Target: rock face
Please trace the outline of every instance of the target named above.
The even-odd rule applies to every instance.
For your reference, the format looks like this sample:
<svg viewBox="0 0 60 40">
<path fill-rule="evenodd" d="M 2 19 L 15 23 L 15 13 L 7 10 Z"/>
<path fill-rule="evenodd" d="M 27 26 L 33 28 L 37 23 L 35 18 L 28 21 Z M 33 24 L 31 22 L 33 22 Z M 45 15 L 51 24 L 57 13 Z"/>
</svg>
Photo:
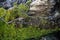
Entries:
<svg viewBox="0 0 60 40">
<path fill-rule="evenodd" d="M 26 0 L 18 0 L 17 2 L 18 4 L 22 3 L 26 3 L 28 1 Z"/>
<path fill-rule="evenodd" d="M 38 15 L 42 13 L 46 13 L 46 14 L 50 12 L 51 10 L 51 8 L 53 8 L 55 4 L 55 0 L 37 0 L 33 1 L 30 5 L 30 11 L 32 11 L 36 13 L 36 15 Z"/>
<path fill-rule="evenodd" d="M 2 7 L 7 8 L 13 7 L 13 3 L 16 2 L 18 3 L 16 4 L 26 3 L 28 1 L 26 0 L 4 0 L 6 1 L 2 0 L 0 1 L 0 5 L 2 5 Z"/>
<path fill-rule="evenodd" d="M 45 19 L 47 17 L 48 20 L 46 20 L 48 22 L 43 26 L 42 24 L 42 28 L 55 28 L 55 26 L 56 26 L 60 27 L 59 23 L 60 25 L 60 8 L 59 4 L 60 6 L 60 1 L 56 0 L 36 0 L 32 1 L 32 3 L 30 5 L 30 12 L 28 14 L 29 16 L 37 18 L 38 17 L 41 19 L 39 20 L 44 19 L 43 21 L 40 21 L 40 25 L 40 27 L 42 23 L 41 22 L 43 22 Z M 42 18 L 40 18 L 41 16 Z M 44 17 L 45 18 L 43 18 L 43 17 Z"/>
<path fill-rule="evenodd" d="M 58 40 L 56 37 L 52 36 L 47 36 L 45 37 L 41 37 L 43 38 L 39 40 Z"/>
<path fill-rule="evenodd" d="M 53 33 L 49 35 L 49 34 L 44 37 L 43 37 L 39 40 L 60 40 L 60 31 L 56 31 L 58 32 L 53 32 Z"/>
</svg>

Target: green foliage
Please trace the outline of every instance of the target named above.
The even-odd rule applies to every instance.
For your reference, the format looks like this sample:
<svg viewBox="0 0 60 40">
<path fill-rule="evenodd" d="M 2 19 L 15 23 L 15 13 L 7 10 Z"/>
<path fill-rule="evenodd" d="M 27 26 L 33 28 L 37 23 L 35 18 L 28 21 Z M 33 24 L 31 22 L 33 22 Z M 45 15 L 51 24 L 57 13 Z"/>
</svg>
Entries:
<svg viewBox="0 0 60 40">
<path fill-rule="evenodd" d="M 45 30 L 47 29 L 42 29 L 42 30 L 38 28 L 30 26 L 26 28 L 16 28 L 15 29 L 14 24 L 10 24 L 10 25 L 5 24 L 2 26 L 0 26 L 0 40 L 23 40 L 31 38 L 35 38 L 43 36 L 49 33 L 51 33 L 58 30 L 59 29 L 51 29 Z"/>
<path fill-rule="evenodd" d="M 29 10 L 28 6 L 24 4 L 20 4 L 18 7 L 21 11 L 26 12 Z"/>
<path fill-rule="evenodd" d="M 0 17 L 4 16 L 4 15 L 6 12 L 6 10 L 2 8 L 0 8 Z"/>
<path fill-rule="evenodd" d="M 4 16 L 5 21 L 13 20 L 14 19 L 18 17 L 19 18 L 20 17 L 24 17 L 22 18 L 28 17 L 27 13 L 29 9 L 29 7 L 23 4 L 21 4 L 19 5 L 17 6 L 19 7 L 15 6 L 13 7 L 15 8 L 8 10 L 6 10 L 2 8 L 0 8 L 0 17 Z"/>
<path fill-rule="evenodd" d="M 21 4 L 18 6 L 18 13 L 20 17 L 28 17 L 27 13 L 29 9 L 29 7 L 27 5 Z"/>
<path fill-rule="evenodd" d="M 26 2 L 26 5 L 31 5 L 29 4 L 33 1 L 29 0 Z"/>
</svg>

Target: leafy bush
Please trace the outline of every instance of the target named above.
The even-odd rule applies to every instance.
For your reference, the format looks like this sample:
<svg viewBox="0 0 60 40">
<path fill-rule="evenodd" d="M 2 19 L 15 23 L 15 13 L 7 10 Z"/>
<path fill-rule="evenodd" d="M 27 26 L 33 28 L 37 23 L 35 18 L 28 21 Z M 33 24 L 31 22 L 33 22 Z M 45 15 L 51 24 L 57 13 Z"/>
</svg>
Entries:
<svg viewBox="0 0 60 40">
<path fill-rule="evenodd" d="M 2 8 L 0 8 L 0 17 L 4 16 L 6 12 L 6 10 Z"/>
<path fill-rule="evenodd" d="M 32 1 L 33 0 L 28 0 L 26 3 L 26 5 L 30 5 L 30 4 Z"/>
</svg>

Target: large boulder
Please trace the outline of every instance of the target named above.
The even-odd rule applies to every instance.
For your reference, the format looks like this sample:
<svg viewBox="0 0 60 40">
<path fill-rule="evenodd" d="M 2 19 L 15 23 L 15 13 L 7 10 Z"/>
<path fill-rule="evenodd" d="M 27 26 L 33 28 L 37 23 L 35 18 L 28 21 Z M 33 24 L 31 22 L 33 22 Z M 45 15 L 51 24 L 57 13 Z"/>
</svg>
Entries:
<svg viewBox="0 0 60 40">
<path fill-rule="evenodd" d="M 55 0 L 37 0 L 33 1 L 30 5 L 30 11 L 32 11 L 39 15 L 39 14 L 43 13 L 47 13 L 46 14 L 50 12 L 51 10 L 51 8 L 53 8 L 55 4 Z"/>
</svg>

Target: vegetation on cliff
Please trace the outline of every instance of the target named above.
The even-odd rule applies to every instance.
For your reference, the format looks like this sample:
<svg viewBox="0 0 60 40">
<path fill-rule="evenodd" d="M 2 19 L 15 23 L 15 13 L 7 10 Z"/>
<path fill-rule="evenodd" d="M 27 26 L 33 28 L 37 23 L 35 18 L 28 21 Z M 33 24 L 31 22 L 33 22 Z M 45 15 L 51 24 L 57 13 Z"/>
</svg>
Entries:
<svg viewBox="0 0 60 40">
<path fill-rule="evenodd" d="M 20 5 L 15 4 L 14 7 L 11 9 L 6 10 L 4 8 L 0 8 L 0 40 L 30 40 L 30 38 L 34 38 L 39 40 L 38 38 L 41 38 L 41 37 L 46 35 L 55 32 L 55 31 L 59 31 L 60 30 L 60 28 L 58 27 L 58 25 L 51 25 L 51 23 L 49 21 L 42 18 L 42 19 L 39 20 L 40 21 L 40 24 L 39 25 L 32 25 L 32 24 L 35 24 L 33 23 L 35 20 L 33 19 L 34 21 L 32 22 L 32 24 L 27 23 L 27 22 L 31 22 L 32 20 L 30 16 L 29 17 L 27 13 L 28 13 L 29 10 L 29 5 L 31 1 L 28 1 L 26 4 L 20 4 Z M 24 20 L 23 23 L 20 23 L 20 21 L 17 18 L 24 18 Z M 8 22 L 13 21 L 14 22 L 8 23 Z M 14 20 L 17 19 L 17 21 L 13 21 Z M 24 22 L 26 22 L 27 24 L 25 24 Z M 40 18 L 37 17 L 38 19 Z M 19 25 L 17 26 L 17 25 Z M 26 5 L 27 4 L 27 5 Z M 38 21 L 37 21 L 38 22 Z M 23 23 L 24 23 L 24 24 Z"/>
</svg>

